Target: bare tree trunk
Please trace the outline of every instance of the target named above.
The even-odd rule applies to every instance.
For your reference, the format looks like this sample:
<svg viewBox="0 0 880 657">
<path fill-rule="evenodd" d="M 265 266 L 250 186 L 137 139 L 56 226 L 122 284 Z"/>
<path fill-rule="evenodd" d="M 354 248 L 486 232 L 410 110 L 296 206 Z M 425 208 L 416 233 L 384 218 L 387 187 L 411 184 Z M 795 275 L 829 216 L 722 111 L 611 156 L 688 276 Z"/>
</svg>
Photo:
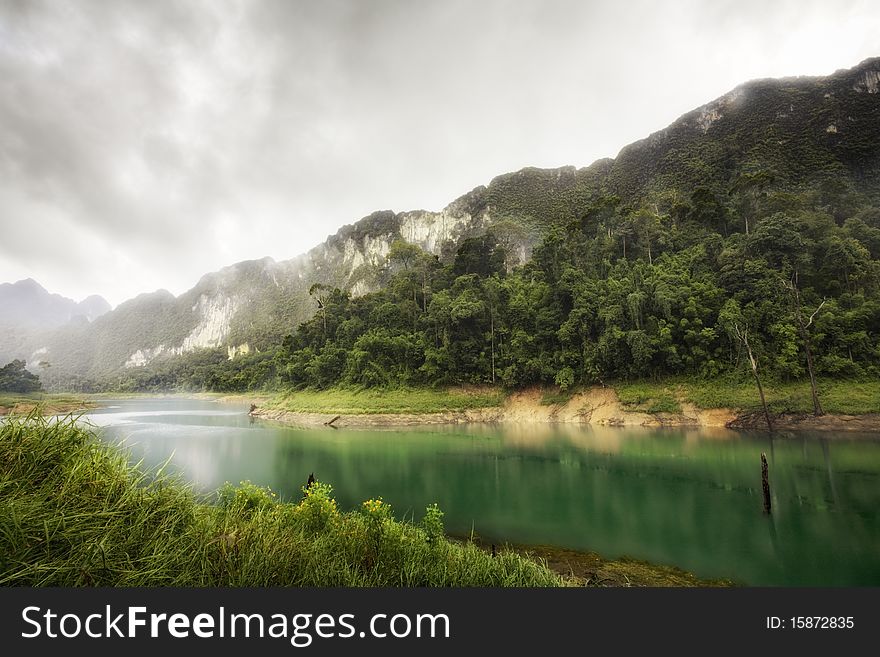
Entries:
<svg viewBox="0 0 880 657">
<path fill-rule="evenodd" d="M 413 332 L 416 333 L 417 331 L 417 327 L 418 311 L 419 307 L 417 299 L 417 287 L 414 281 L 413 283 L 412 289 L 413 295 L 414 306 L 413 319 Z"/>
<path fill-rule="evenodd" d="M 491 380 L 494 385 L 495 382 L 495 352 L 494 329 L 494 312 L 490 312 L 490 322 L 491 344 Z"/>
<path fill-rule="evenodd" d="M 746 344 L 748 355 L 751 365 L 753 375 L 755 379 L 759 394 L 766 422 L 770 431 L 773 431 L 773 426 L 767 406 L 765 397 L 760 379 L 757 368 L 757 364 L 755 359 L 748 344 Z"/>
<path fill-rule="evenodd" d="M 735 331 L 737 336 L 746 348 L 752 371 L 758 390 L 766 422 L 769 430 L 773 431 L 772 421 L 768 410 L 763 389 L 758 372 L 757 362 L 750 347 L 747 334 L 747 329 L 740 330 L 739 326 L 734 326 Z"/>
<path fill-rule="evenodd" d="M 815 416 L 822 416 L 824 413 L 819 400 L 817 392 L 817 386 L 814 371 L 812 355 L 808 337 L 804 331 L 803 337 L 806 351 L 809 375 L 810 379 L 812 398 Z"/>
<path fill-rule="evenodd" d="M 768 472 L 768 463 L 766 458 L 766 454 L 762 452 L 761 454 L 762 474 L 762 487 L 765 513 L 769 515 L 771 512 L 771 497 Z"/>
<path fill-rule="evenodd" d="M 808 329 L 812 322 L 815 316 L 824 304 L 825 299 L 809 318 L 809 321 L 805 321 L 802 312 L 796 278 L 784 285 L 789 292 L 794 302 L 795 313 L 795 317 L 798 323 L 799 330 L 804 346 L 807 359 L 808 370 L 810 381 L 813 406 L 815 416 L 822 416 L 824 413 L 819 400 L 813 362 L 812 351 L 810 345 L 810 338 Z"/>
<path fill-rule="evenodd" d="M 425 270 L 423 273 L 422 288 L 422 292 L 423 302 L 422 306 L 423 314 L 427 312 L 427 273 Z"/>
</svg>

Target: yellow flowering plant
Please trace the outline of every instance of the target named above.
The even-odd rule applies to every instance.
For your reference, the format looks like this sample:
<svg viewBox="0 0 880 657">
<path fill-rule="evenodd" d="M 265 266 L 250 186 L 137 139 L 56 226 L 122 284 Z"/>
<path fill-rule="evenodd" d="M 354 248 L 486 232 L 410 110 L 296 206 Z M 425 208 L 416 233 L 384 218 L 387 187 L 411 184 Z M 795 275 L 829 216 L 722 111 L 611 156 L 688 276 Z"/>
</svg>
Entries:
<svg viewBox="0 0 880 657">
<path fill-rule="evenodd" d="M 297 506 L 295 510 L 296 517 L 302 521 L 307 529 L 317 532 L 322 530 L 331 522 L 338 518 L 339 514 L 337 502 L 332 498 L 332 485 L 316 481 L 310 485 L 302 487 L 304 498 Z"/>
</svg>

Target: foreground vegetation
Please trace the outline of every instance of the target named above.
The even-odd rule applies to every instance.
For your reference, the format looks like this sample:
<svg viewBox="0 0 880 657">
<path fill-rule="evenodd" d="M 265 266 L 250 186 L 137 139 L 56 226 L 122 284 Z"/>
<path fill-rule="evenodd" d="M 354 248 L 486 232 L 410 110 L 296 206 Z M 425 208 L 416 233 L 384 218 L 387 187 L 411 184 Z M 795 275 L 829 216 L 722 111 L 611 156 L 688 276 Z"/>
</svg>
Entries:
<svg viewBox="0 0 880 657">
<path fill-rule="evenodd" d="M 248 484 L 223 487 L 216 505 L 200 502 L 186 486 L 162 473 L 148 475 L 126 464 L 124 456 L 69 419 L 55 423 L 33 414 L 26 418 L 12 417 L 0 427 L 0 585 L 65 586 L 517 586 L 557 586 L 564 582 L 546 567 L 508 550 L 493 557 L 472 544 L 454 544 L 443 537 L 441 511 L 431 506 L 420 525 L 395 521 L 387 504 L 379 500 L 368 500 L 359 512 L 341 513 L 330 495 L 330 486 L 319 483 L 308 488 L 302 502 L 280 502 L 271 491 Z"/>
<path fill-rule="evenodd" d="M 13 416 L 0 426 L 0 585 L 51 586 L 492 586 L 702 586 L 723 583 L 702 581 L 679 569 L 624 559 L 611 561 L 594 554 L 544 547 L 515 546 L 498 550 L 467 540 L 445 538 L 442 510 L 431 504 L 420 523 L 396 521 L 388 504 L 379 499 L 365 501 L 357 512 L 340 512 L 329 485 L 319 482 L 305 489 L 302 500 L 283 502 L 270 490 L 245 482 L 220 489 L 214 505 L 194 495 L 186 485 L 162 472 L 146 473 L 128 464 L 122 452 L 103 443 L 69 418 L 55 423 L 34 413 L 27 417 Z"/>
</svg>

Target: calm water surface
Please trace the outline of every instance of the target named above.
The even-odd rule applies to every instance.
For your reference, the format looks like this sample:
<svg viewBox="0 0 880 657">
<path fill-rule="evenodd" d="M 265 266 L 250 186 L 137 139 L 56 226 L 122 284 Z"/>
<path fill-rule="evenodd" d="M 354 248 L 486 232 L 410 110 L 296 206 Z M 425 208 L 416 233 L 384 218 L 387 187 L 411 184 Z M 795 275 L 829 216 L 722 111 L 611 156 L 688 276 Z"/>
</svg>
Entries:
<svg viewBox="0 0 880 657">
<path fill-rule="evenodd" d="M 726 577 L 751 585 L 880 586 L 880 438 L 811 433 L 769 436 L 720 430 L 554 427 L 536 425 L 397 428 L 388 430 L 298 429 L 250 419 L 246 407 L 201 400 L 140 399 L 105 401 L 107 406 L 85 416 L 109 442 L 124 442 L 134 459 L 153 467 L 167 461 L 199 490 L 211 493 L 226 481 L 250 480 L 296 500 L 310 472 L 334 486 L 334 494 L 343 509 L 353 509 L 366 499 L 380 495 L 393 506 L 396 515 L 420 519 L 426 505 L 436 501 L 444 511 L 447 531 L 463 534 L 473 531 L 486 539 L 594 550 L 608 557 L 628 556 L 682 567 L 704 577 Z M 774 511 L 769 518 L 762 513 L 760 452 L 768 454 Z"/>
</svg>

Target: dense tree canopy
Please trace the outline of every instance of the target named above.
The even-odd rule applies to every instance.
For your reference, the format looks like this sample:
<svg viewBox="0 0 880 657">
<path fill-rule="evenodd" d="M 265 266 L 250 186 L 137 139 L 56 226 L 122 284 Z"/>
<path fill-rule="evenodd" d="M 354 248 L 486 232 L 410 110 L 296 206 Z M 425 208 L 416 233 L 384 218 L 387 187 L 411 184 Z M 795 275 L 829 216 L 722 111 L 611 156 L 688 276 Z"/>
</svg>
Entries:
<svg viewBox="0 0 880 657">
<path fill-rule="evenodd" d="M 769 177 L 756 174 L 736 182 L 725 196 L 700 186 L 688 196 L 667 194 L 633 208 L 624 206 L 617 197 L 597 197 L 583 215 L 549 225 L 526 266 L 508 267 L 504 239 L 492 232 L 461 241 L 455 256 L 445 262 L 403 241 L 392 244 L 386 265 L 388 284 L 379 292 L 356 298 L 341 290 L 314 286 L 315 317 L 291 331 L 278 348 L 229 362 L 221 351 L 193 354 L 167 365 L 127 374 L 122 386 L 137 389 L 176 387 L 234 390 L 277 384 L 300 387 L 497 383 L 510 387 L 554 383 L 562 388 L 611 380 L 670 376 L 710 377 L 746 369 L 745 355 L 735 329 L 749 329 L 750 347 L 764 372 L 781 380 L 806 377 L 808 347 L 818 376 L 849 377 L 880 376 L 880 209 L 853 192 L 821 185 L 812 192 L 767 191 Z"/>
<path fill-rule="evenodd" d="M 670 375 L 713 376 L 742 367 L 741 347 L 732 333 L 734 325 L 751 326 L 752 346 L 766 371 L 786 380 L 805 375 L 805 346 L 812 346 L 819 374 L 837 377 L 880 374 L 879 210 L 857 200 L 834 206 L 820 188 L 814 195 L 764 194 L 764 176 L 739 183 L 725 199 L 702 187 L 674 207 L 621 207 L 617 198 L 599 198 L 584 216 L 550 228 L 528 264 L 507 273 L 502 246 L 492 233 L 463 242 L 451 263 L 424 267 L 415 275 L 411 263 L 420 260 L 413 247 L 392 249 L 390 266 L 397 266 L 397 274 L 383 291 L 353 300 L 336 290 L 327 331 L 320 330 L 320 317 L 304 324 L 287 339 L 276 357 L 281 378 L 291 385 L 321 387 L 340 382 L 364 385 L 501 382 L 509 386 L 555 383 L 565 388 L 578 383 Z M 815 314 L 806 334 L 800 329 L 790 291 L 795 285 L 805 314 Z"/>
<path fill-rule="evenodd" d="M 14 360 L 1 368 L 0 369 L 0 392 L 27 393 L 36 392 L 42 389 L 39 378 L 26 369 L 26 362 L 19 360 Z"/>
</svg>

